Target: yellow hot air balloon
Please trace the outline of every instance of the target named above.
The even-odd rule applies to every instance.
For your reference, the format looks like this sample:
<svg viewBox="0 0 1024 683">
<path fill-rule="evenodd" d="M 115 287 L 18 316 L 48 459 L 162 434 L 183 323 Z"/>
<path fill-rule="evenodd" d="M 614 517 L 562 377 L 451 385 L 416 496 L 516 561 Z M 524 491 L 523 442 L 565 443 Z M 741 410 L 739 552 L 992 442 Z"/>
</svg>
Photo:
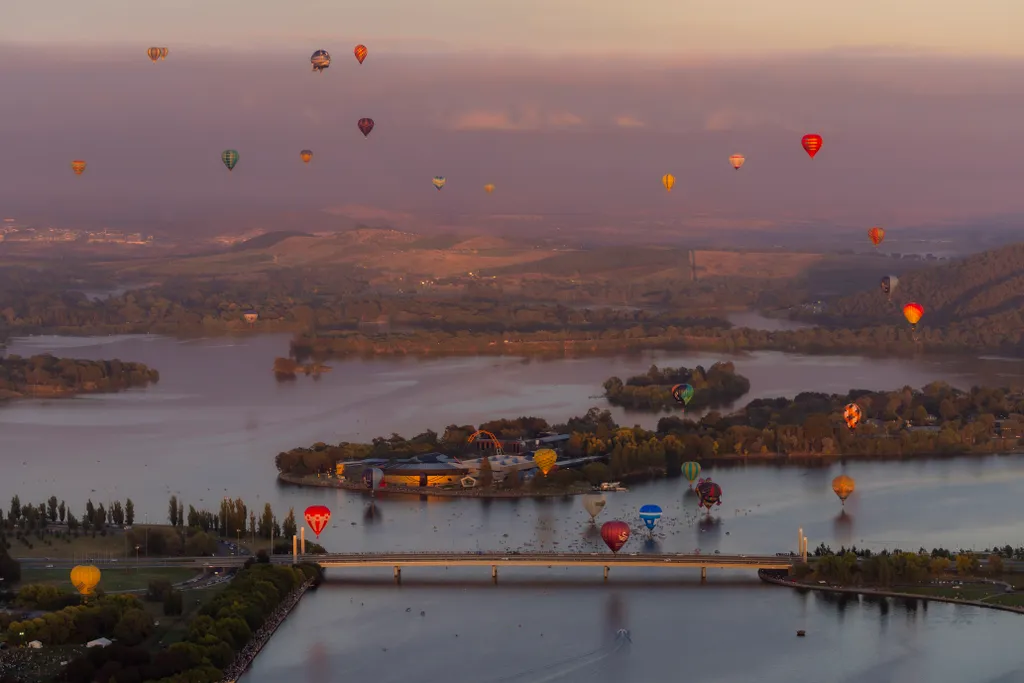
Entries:
<svg viewBox="0 0 1024 683">
<path fill-rule="evenodd" d="M 662 177 L 662 182 L 667 191 L 671 191 L 674 186 L 675 182 L 675 177 L 671 174 L 667 174 Z"/>
<path fill-rule="evenodd" d="M 740 154 L 734 154 L 729 157 L 730 164 L 732 165 L 734 169 L 739 170 L 745 162 L 745 157 Z"/>
<path fill-rule="evenodd" d="M 90 565 L 80 565 L 73 568 L 70 574 L 71 582 L 78 592 L 83 595 L 91 595 L 94 589 L 101 579 L 101 572 L 97 567 Z"/>
<path fill-rule="evenodd" d="M 855 491 L 855 480 L 847 475 L 843 474 L 834 478 L 832 482 L 832 489 L 840 499 L 845 507 L 845 500 Z"/>
<path fill-rule="evenodd" d="M 546 476 L 553 468 L 557 459 L 557 455 L 556 452 L 550 449 L 541 449 L 534 454 L 533 459 L 535 463 L 543 474 Z"/>
<path fill-rule="evenodd" d="M 485 191 L 489 194 L 493 192 L 495 188 L 496 187 L 492 184 L 488 184 L 484 186 Z"/>
</svg>

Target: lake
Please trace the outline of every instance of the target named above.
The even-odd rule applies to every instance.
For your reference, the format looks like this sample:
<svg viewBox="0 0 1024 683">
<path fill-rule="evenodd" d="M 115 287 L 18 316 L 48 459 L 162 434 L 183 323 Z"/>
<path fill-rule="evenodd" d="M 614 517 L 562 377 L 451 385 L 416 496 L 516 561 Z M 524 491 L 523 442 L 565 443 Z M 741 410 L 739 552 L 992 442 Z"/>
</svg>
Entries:
<svg viewBox="0 0 1024 683">
<path fill-rule="evenodd" d="M 1020 383 L 1024 368 L 1017 360 L 956 358 L 875 359 L 758 352 L 740 355 L 648 353 L 628 357 L 537 360 L 497 357 L 333 361 L 323 378 L 276 382 L 271 371 L 274 357 L 287 353 L 287 335 L 188 340 L 148 336 L 85 338 L 38 337 L 12 340 L 8 352 L 141 361 L 161 370 L 160 384 L 119 394 L 12 403 L 0 409 L 0 502 L 15 494 L 34 502 L 55 494 L 80 512 L 87 497 L 96 502 L 133 497 L 139 521 L 165 522 L 168 495 L 175 492 L 185 503 L 216 510 L 222 496 L 242 497 L 254 509 L 269 501 L 281 517 L 289 506 L 327 503 L 334 515 L 320 542 L 333 551 L 476 549 L 606 551 L 578 499 L 492 501 L 386 496 L 281 486 L 275 482 L 274 454 L 318 441 L 366 440 L 395 431 L 405 434 L 501 417 L 540 415 L 554 423 L 607 404 L 599 396 L 605 378 L 643 373 L 651 364 L 691 366 L 729 359 L 752 383 L 749 399 L 808 391 L 843 392 L 851 388 L 892 389 L 943 379 L 957 386 Z M 589 572 L 504 570 L 497 587 L 483 570 L 407 570 L 398 589 L 386 569 L 355 574 L 332 570 L 328 584 L 302 602 L 245 679 L 254 683 L 296 675 L 315 683 L 371 676 L 382 681 L 553 681 L 652 682 L 690 672 L 706 681 L 850 681 L 1024 681 L 1024 655 L 1009 642 L 1018 615 L 932 604 L 926 611 L 851 602 L 842 609 L 823 598 L 760 585 L 749 573 L 712 572 L 702 588 L 693 569 L 675 576 L 615 569 L 608 587 Z M 958 459 L 836 464 L 815 468 L 744 465 L 708 469 L 723 488 L 723 504 L 708 518 L 697 515 L 696 502 L 680 480 L 653 481 L 613 495 L 598 520 L 630 520 L 635 532 L 623 552 L 771 553 L 796 549 L 797 529 L 803 528 L 813 549 L 819 542 L 887 547 L 1024 545 L 1018 502 L 1024 492 L 1024 463 L 1019 457 L 990 456 Z M 843 514 L 829 481 L 841 471 L 856 477 L 857 487 Z M 650 539 L 635 512 L 644 503 L 658 503 L 666 512 Z M 620 423 L 654 426 L 659 416 L 612 410 Z M 633 645 L 617 647 L 612 636 L 619 627 L 632 629 Z"/>
</svg>

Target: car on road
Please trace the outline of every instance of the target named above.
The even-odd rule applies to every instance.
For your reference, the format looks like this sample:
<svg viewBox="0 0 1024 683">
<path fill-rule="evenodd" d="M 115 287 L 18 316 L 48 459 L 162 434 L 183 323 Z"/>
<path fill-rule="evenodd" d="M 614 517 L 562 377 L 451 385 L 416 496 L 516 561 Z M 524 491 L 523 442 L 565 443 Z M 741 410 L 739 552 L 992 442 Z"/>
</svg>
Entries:
<svg viewBox="0 0 1024 683">
<path fill-rule="evenodd" d="M 52 564 L 49 564 L 45 565 L 45 568 L 54 568 L 54 565 Z"/>
</svg>

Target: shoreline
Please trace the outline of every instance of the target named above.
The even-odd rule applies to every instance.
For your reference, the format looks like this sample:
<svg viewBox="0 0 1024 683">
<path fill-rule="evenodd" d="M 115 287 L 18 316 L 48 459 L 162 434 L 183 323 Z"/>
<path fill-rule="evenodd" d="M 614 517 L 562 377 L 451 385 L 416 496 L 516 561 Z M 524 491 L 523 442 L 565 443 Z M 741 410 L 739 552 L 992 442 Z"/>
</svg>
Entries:
<svg viewBox="0 0 1024 683">
<path fill-rule="evenodd" d="M 249 668 L 276 631 L 291 613 L 307 591 L 312 585 L 315 579 L 309 579 L 282 603 L 266 623 L 255 633 L 250 641 L 231 664 L 225 668 L 221 683 L 235 683 Z"/>
<path fill-rule="evenodd" d="M 541 498 L 580 495 L 595 492 L 591 490 L 546 491 L 516 490 L 495 490 L 487 491 L 480 489 L 443 489 L 435 487 L 414 487 L 390 484 L 380 492 L 385 495 L 389 493 L 443 497 L 485 498 L 489 499 L 498 498 Z M 296 486 L 331 488 L 363 493 L 369 493 L 363 484 L 341 482 L 334 478 L 309 479 L 305 476 L 292 475 L 279 472 L 277 478 L 279 482 Z"/>
<path fill-rule="evenodd" d="M 885 597 L 918 600 L 925 602 L 933 601 L 957 605 L 964 605 L 1009 612 L 1020 614 L 1024 614 L 1024 607 L 1013 606 L 974 600 L 967 600 L 938 596 L 931 596 L 879 589 L 850 587 L 835 587 L 801 583 L 794 580 L 775 577 L 765 574 L 763 570 L 758 570 L 758 576 L 761 581 L 778 586 L 800 589 L 813 590 L 822 592 L 851 594 L 860 596 Z"/>
</svg>

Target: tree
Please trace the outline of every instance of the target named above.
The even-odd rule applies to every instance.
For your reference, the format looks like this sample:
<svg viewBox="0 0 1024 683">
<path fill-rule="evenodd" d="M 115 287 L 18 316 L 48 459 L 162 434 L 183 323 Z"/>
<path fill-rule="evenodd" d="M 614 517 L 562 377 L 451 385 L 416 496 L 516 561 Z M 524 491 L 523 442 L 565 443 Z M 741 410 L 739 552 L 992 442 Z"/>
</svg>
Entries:
<svg viewBox="0 0 1024 683">
<path fill-rule="evenodd" d="M 8 517 L 11 522 L 15 524 L 21 519 L 22 513 L 20 498 L 16 495 L 14 495 L 11 500 L 10 511 Z"/>
<path fill-rule="evenodd" d="M 270 503 L 265 503 L 264 510 L 259 520 L 258 531 L 260 537 L 268 539 L 272 537 L 273 531 L 274 517 Z"/>
<path fill-rule="evenodd" d="M 124 510 L 120 501 L 115 501 L 110 511 L 110 516 L 114 524 L 118 526 L 124 526 Z"/>
<path fill-rule="evenodd" d="M 47 502 L 47 517 L 51 523 L 55 523 L 57 519 L 58 500 L 55 496 L 51 496 Z"/>
<path fill-rule="evenodd" d="M 183 595 L 181 591 L 172 589 L 165 596 L 163 607 L 163 612 L 165 616 L 175 616 L 183 614 Z"/>
<path fill-rule="evenodd" d="M 482 457 L 479 473 L 479 485 L 483 488 L 490 488 L 493 484 L 493 469 L 489 457 L 485 456 Z"/>
<path fill-rule="evenodd" d="M 0 576 L 7 585 L 17 583 L 21 578 L 21 570 L 20 563 L 12 558 L 7 551 L 5 543 L 0 542 Z"/>
<path fill-rule="evenodd" d="M 125 502 L 125 526 L 132 526 L 134 522 L 135 514 L 134 504 L 129 497 Z"/>
<path fill-rule="evenodd" d="M 518 470 L 512 469 L 507 473 L 506 480 L 507 484 L 510 489 L 517 490 L 522 487 L 522 481 Z"/>
<path fill-rule="evenodd" d="M 177 526 L 178 502 L 176 495 L 171 495 L 168 506 L 168 518 L 171 526 Z"/>
<path fill-rule="evenodd" d="M 181 527 L 184 521 L 184 508 L 183 503 L 179 502 L 176 515 L 176 526 Z"/>
<path fill-rule="evenodd" d="M 77 532 L 80 525 L 78 519 L 73 513 L 67 512 L 67 523 L 69 531 L 73 532 Z"/>
<path fill-rule="evenodd" d="M 996 576 L 1001 575 L 1004 570 L 1004 565 L 1002 557 L 1000 555 L 993 553 L 988 556 L 987 561 L 987 569 L 989 574 Z"/>
<path fill-rule="evenodd" d="M 288 513 L 282 525 L 282 533 L 285 539 L 290 540 L 297 532 L 297 526 L 294 512 L 294 508 L 290 508 Z"/>
<path fill-rule="evenodd" d="M 92 525 L 95 519 L 96 515 L 96 509 L 90 497 L 87 501 L 85 512 L 82 519 L 83 521 L 83 526 L 86 524 Z"/>
<path fill-rule="evenodd" d="M 955 564 L 957 574 L 963 576 L 969 576 L 974 574 L 978 567 L 978 562 L 973 553 L 967 552 L 959 552 L 956 557 Z"/>
<path fill-rule="evenodd" d="M 128 609 L 123 614 L 114 628 L 113 634 L 121 643 L 130 647 L 139 644 L 152 633 L 153 621 L 149 614 L 141 609 Z"/>
<path fill-rule="evenodd" d="M 65 501 L 61 500 L 58 507 L 58 517 L 60 522 L 64 523 L 66 519 L 66 508 Z"/>
</svg>

